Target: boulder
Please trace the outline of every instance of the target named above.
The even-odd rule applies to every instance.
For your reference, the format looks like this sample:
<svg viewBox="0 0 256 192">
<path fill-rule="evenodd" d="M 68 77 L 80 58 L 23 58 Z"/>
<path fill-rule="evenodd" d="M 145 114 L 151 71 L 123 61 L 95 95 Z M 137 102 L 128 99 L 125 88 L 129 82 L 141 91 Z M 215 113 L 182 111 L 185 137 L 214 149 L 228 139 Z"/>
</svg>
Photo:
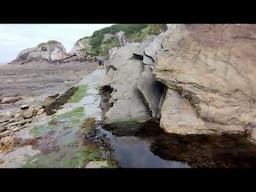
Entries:
<svg viewBox="0 0 256 192">
<path fill-rule="evenodd" d="M 103 94 L 104 96 L 104 90 L 112 92 L 108 94 L 109 98 L 105 98 L 105 106 L 109 106 L 109 109 L 105 110 L 104 117 L 104 124 L 110 124 L 115 122 L 124 121 L 145 121 L 150 118 L 150 113 L 148 110 L 146 105 L 142 102 L 140 94 L 137 89 L 137 82 L 143 70 L 143 66 L 140 60 L 133 58 L 133 53 L 138 51 L 144 48 L 138 43 L 133 43 L 121 48 L 117 50 L 115 57 L 110 61 L 111 65 L 117 70 L 109 70 L 103 84 Z M 104 87 L 107 88 L 109 89 L 104 89 Z"/>
<path fill-rule="evenodd" d="M 21 114 L 24 119 L 29 119 L 36 115 L 36 111 L 34 109 L 30 109 L 30 110 L 23 111 L 22 114 Z"/>
<path fill-rule="evenodd" d="M 256 72 L 256 57 L 255 53 L 256 49 L 255 43 L 256 26 L 248 24 L 233 24 L 213 25 L 192 24 L 188 25 L 174 25 L 166 43 L 167 50 L 158 52 L 157 57 L 157 64 L 153 73 L 157 79 L 167 86 L 168 90 L 161 112 L 161 119 L 160 124 L 163 129 L 169 133 L 188 134 L 219 134 L 226 133 L 249 134 L 250 139 L 255 137 L 256 117 L 256 88 L 253 84 Z"/>
<path fill-rule="evenodd" d="M 23 64 L 28 63 L 34 61 L 44 60 L 50 62 L 55 61 L 62 60 L 68 56 L 64 47 L 61 43 L 57 41 L 52 40 L 44 43 L 41 43 L 35 47 L 26 49 L 21 51 L 18 55 L 17 58 L 13 61 L 9 63 L 11 64 Z"/>
</svg>

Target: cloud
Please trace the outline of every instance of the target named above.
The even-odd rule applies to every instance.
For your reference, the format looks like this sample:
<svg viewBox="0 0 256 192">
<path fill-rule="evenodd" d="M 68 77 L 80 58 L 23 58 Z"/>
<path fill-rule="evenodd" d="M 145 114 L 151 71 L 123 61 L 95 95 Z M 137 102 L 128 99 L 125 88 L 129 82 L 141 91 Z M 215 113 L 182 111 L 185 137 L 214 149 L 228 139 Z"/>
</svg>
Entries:
<svg viewBox="0 0 256 192">
<path fill-rule="evenodd" d="M 0 24 L 0 63 L 8 62 L 14 59 L 20 51 L 26 48 L 34 47 L 40 43 L 45 42 L 49 40 L 55 40 L 59 41 L 63 44 L 67 51 L 71 49 L 77 40 L 85 36 L 90 36 L 96 30 L 112 25 L 113 24 Z"/>
</svg>

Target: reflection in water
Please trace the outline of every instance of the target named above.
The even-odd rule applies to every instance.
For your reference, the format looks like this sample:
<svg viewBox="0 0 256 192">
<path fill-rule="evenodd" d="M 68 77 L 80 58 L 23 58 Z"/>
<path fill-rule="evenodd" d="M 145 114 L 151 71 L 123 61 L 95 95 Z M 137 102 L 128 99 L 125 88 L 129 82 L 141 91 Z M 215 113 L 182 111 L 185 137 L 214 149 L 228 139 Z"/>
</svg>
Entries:
<svg viewBox="0 0 256 192">
<path fill-rule="evenodd" d="M 167 160 L 171 160 L 184 161 L 189 163 L 192 167 L 207 168 L 245 168 L 256 167 L 256 146 L 249 142 L 244 136 L 238 135 L 190 135 L 184 136 L 172 134 L 164 134 L 157 137 L 151 145 L 151 149 L 154 153 Z"/>
<path fill-rule="evenodd" d="M 166 160 L 162 159 L 158 156 L 151 152 L 150 145 L 151 147 L 151 142 L 148 140 L 139 138 L 139 137 L 130 136 L 126 136 L 120 137 L 114 135 L 108 131 L 105 130 L 100 127 L 98 127 L 99 132 L 107 137 L 113 149 L 115 158 L 118 162 L 120 167 L 123 168 L 189 168 L 190 166 L 186 163 L 178 161 Z"/>
<path fill-rule="evenodd" d="M 109 138 L 112 138 L 111 142 L 115 151 L 115 155 L 121 166 L 129 168 L 136 167 L 153 168 L 151 167 L 160 168 L 196 167 L 199 168 L 245 168 L 256 167 L 256 146 L 246 139 L 246 135 L 184 135 L 168 134 L 163 132 L 157 123 L 148 122 L 150 123 L 145 124 L 140 131 L 135 134 L 136 137 L 119 137 L 109 134 Z"/>
<path fill-rule="evenodd" d="M 176 161 L 172 161 L 164 160 L 157 156 L 153 154 L 150 150 L 150 143 L 147 142 L 135 137 L 117 137 L 114 139 L 113 146 L 116 159 L 119 163 L 122 168 L 188 168 L 189 166 L 185 163 L 180 162 Z"/>
</svg>

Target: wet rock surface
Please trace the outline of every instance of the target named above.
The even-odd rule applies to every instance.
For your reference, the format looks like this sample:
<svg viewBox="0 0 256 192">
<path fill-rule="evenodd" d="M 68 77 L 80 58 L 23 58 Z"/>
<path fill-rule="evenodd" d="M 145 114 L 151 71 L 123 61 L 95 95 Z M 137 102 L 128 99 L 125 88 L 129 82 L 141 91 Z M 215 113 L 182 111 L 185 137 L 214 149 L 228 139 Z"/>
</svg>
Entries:
<svg viewBox="0 0 256 192">
<path fill-rule="evenodd" d="M 60 95 L 54 98 L 51 98 L 50 99 L 50 100 L 52 99 L 52 101 L 50 101 L 48 102 L 50 103 L 44 104 L 45 111 L 47 115 L 51 115 L 55 113 L 56 113 L 57 110 L 60 109 L 61 106 L 66 103 L 69 99 L 78 89 L 78 87 L 71 87 L 71 88 L 67 90 L 67 91 Z M 49 100 L 49 98 L 48 96 L 48 100 Z"/>
</svg>

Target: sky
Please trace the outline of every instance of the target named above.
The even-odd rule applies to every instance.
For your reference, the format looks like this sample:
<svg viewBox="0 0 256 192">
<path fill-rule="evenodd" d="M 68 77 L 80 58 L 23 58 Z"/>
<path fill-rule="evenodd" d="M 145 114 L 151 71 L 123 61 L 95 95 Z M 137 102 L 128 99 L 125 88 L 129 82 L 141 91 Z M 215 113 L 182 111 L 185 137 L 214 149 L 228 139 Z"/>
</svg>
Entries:
<svg viewBox="0 0 256 192">
<path fill-rule="evenodd" d="M 77 40 L 83 37 L 92 35 L 93 32 L 99 29 L 113 25 L 111 24 L 0 24 L 0 65 L 11 61 L 16 58 L 17 54 L 24 49 L 34 47 L 38 45 L 39 43 L 46 42 L 50 40 L 56 40 L 62 43 L 68 52 L 73 46 Z"/>
</svg>

